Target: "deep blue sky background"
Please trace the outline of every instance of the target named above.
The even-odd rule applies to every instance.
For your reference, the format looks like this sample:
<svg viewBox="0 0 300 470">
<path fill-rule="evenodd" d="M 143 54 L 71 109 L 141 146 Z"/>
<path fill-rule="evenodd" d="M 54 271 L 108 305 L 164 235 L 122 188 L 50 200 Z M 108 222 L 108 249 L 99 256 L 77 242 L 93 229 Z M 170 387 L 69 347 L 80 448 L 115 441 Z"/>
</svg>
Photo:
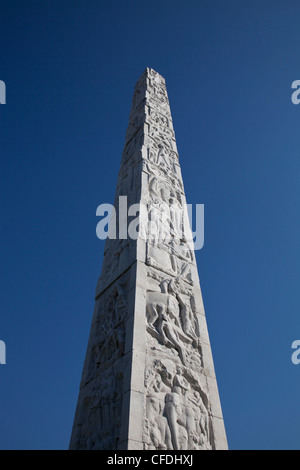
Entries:
<svg viewBox="0 0 300 470">
<path fill-rule="evenodd" d="M 7 104 L 0 107 L 1 166 L 0 171 L 1 213 L 1 302 L 0 337 L 7 344 L 7 365 L 0 368 L 0 449 L 64 449 L 68 446 L 92 315 L 96 282 L 100 272 L 104 245 L 96 236 L 96 206 L 113 200 L 134 85 L 146 66 L 152 67 L 166 78 L 188 203 L 205 203 L 205 247 L 196 254 L 229 445 L 233 449 L 300 449 L 299 428 L 300 367 L 291 363 L 291 342 L 300 338 L 299 299 L 300 107 L 291 103 L 291 83 L 300 78 L 300 5 L 298 0 L 234 0 L 144 1 L 56 0 L 30 1 L 1 0 L 1 38 L 0 77 L 7 85 Z"/>
</svg>

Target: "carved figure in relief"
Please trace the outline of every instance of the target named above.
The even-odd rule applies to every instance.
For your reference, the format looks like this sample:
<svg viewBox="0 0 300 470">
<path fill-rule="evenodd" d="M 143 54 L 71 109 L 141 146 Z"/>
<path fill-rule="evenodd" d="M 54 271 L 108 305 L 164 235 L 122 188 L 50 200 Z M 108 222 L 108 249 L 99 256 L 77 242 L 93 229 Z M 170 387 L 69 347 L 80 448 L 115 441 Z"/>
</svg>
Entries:
<svg viewBox="0 0 300 470">
<path fill-rule="evenodd" d="M 169 124 L 169 120 L 166 116 L 157 113 L 151 109 L 151 113 L 149 118 L 150 123 L 154 123 L 158 126 L 164 131 L 169 128 L 172 132 L 173 131 L 172 127 Z"/>
<path fill-rule="evenodd" d="M 160 101 L 162 105 L 164 105 L 168 104 L 168 100 L 166 91 L 165 87 L 160 86 L 156 85 L 155 87 L 154 85 L 154 97 L 158 99 Z"/>
<path fill-rule="evenodd" d="M 184 347 L 181 341 L 182 336 L 181 327 L 179 323 L 179 315 L 177 315 L 177 304 L 170 298 L 161 299 L 167 303 L 159 302 L 151 302 L 147 307 L 148 331 L 161 341 L 161 343 L 168 347 L 172 347 L 176 349 L 183 363 L 186 361 Z M 171 309 L 173 305 L 174 309 Z"/>
<path fill-rule="evenodd" d="M 159 166 L 160 166 L 164 168 L 168 168 L 169 166 L 168 161 L 167 157 L 168 158 L 164 148 L 161 144 L 158 146 L 159 148 L 157 156 L 155 163 Z"/>
<path fill-rule="evenodd" d="M 190 450 L 211 449 L 210 424 L 210 416 L 207 407 L 204 403 L 204 398 L 207 404 L 208 400 L 206 393 L 202 390 L 198 381 L 189 370 L 173 364 L 168 360 L 159 360 L 154 363 L 146 376 L 147 398 L 147 416 L 149 425 L 152 423 L 155 429 L 154 434 L 149 434 L 150 440 L 154 444 L 159 438 L 161 428 L 165 433 L 165 427 L 159 427 L 157 423 L 165 424 L 164 419 L 158 420 L 153 419 L 155 415 L 167 419 L 171 440 L 168 449 L 181 450 Z"/>
<path fill-rule="evenodd" d="M 172 190 L 171 196 L 176 197 L 179 204 L 181 207 L 181 199 L 180 194 L 183 193 L 183 185 L 181 181 L 181 176 L 177 174 L 176 166 L 173 160 L 168 158 L 167 161 L 167 167 L 158 166 L 156 163 L 156 154 L 158 151 L 158 147 L 153 145 L 148 148 L 148 160 L 143 159 L 143 171 L 150 175 L 149 180 L 149 186 L 151 183 L 152 177 L 156 177 L 158 185 L 157 186 L 156 193 L 154 196 L 154 200 L 159 195 L 161 198 L 161 188 L 169 186 Z M 174 194 L 176 190 L 178 194 Z M 175 152 L 172 153 L 176 156 Z"/>
<path fill-rule="evenodd" d="M 168 148 L 168 149 L 173 150 L 173 144 L 174 146 L 173 139 L 173 134 L 171 130 L 166 130 L 166 132 L 162 132 L 157 126 L 153 125 L 150 130 L 149 135 L 155 142 L 158 145 L 163 145 Z"/>
<path fill-rule="evenodd" d="M 183 283 L 182 278 L 165 278 L 157 277 L 158 284 L 156 284 L 160 291 L 156 290 L 155 285 L 151 286 L 151 290 L 147 290 L 147 302 L 146 306 L 147 330 L 150 335 L 158 341 L 158 349 L 160 344 L 171 349 L 173 353 L 177 352 L 182 364 L 188 366 L 203 367 L 202 351 L 200 341 L 200 330 L 197 316 L 195 313 L 193 299 L 191 292 Z M 152 343 L 155 348 L 156 343 Z"/>
<path fill-rule="evenodd" d="M 170 208 L 170 212 L 171 226 L 173 234 L 176 238 L 179 241 L 182 237 L 183 233 L 183 229 L 182 225 L 183 221 L 183 217 L 182 206 L 174 196 L 174 193 L 172 193 L 172 198 L 171 196 L 169 200 Z"/>
<path fill-rule="evenodd" d="M 180 276 L 186 280 L 187 282 L 192 283 L 191 270 L 190 264 L 183 261 L 179 259 L 175 256 L 171 254 L 171 261 L 173 270 L 176 275 Z"/>
<path fill-rule="evenodd" d="M 149 234 L 153 235 L 147 237 L 148 232 L 146 231 L 146 237 L 148 241 L 147 250 L 147 264 L 152 266 L 166 273 L 184 279 L 188 284 L 193 284 L 191 269 L 191 259 L 185 258 L 184 256 L 180 257 L 178 254 L 177 245 L 180 251 L 183 249 L 179 246 L 182 242 L 166 235 L 166 232 L 159 232 L 157 225 L 155 225 L 150 227 Z M 159 215 L 157 215 L 157 219 L 159 219 Z M 150 230 L 154 230 L 151 233 Z M 155 233 L 157 237 L 154 237 Z"/>
<path fill-rule="evenodd" d="M 196 390 L 191 398 L 191 400 L 194 406 L 193 407 L 195 414 L 196 420 L 195 418 L 196 426 L 196 436 L 201 438 L 197 440 L 193 439 L 194 443 L 198 443 L 202 449 L 211 449 L 210 437 L 209 420 L 209 415 L 206 406 L 205 406 L 200 393 Z"/>
<path fill-rule="evenodd" d="M 170 239 L 170 232 L 171 228 L 170 213 L 169 206 L 163 201 L 160 202 L 157 200 L 148 205 L 148 215 L 149 221 L 148 236 L 148 240 L 153 242 L 154 246 L 159 243 Z"/>
<path fill-rule="evenodd" d="M 160 225 L 161 223 L 160 230 L 161 236 L 160 240 L 162 241 L 166 241 L 168 242 L 171 238 L 171 233 L 173 229 L 171 218 L 170 209 L 170 207 L 168 203 L 168 199 L 169 189 L 166 187 L 161 190 L 161 195 L 162 199 L 159 205 L 160 215 Z"/>
<path fill-rule="evenodd" d="M 174 256 L 178 257 L 188 263 L 193 263 L 194 259 L 193 252 L 189 245 L 187 244 L 185 239 L 183 239 L 179 241 L 179 243 L 172 240 L 170 242 L 171 249 Z"/>
<path fill-rule="evenodd" d="M 113 334 L 115 341 L 115 347 L 118 352 L 118 357 L 121 357 L 123 355 L 125 346 L 125 329 L 124 325 L 125 317 L 127 310 L 127 304 L 125 296 L 123 289 L 120 284 L 117 283 L 114 290 L 115 294 L 115 302 L 114 309 L 115 317 L 114 330 Z"/>
<path fill-rule="evenodd" d="M 171 253 L 171 260 L 174 272 L 176 272 L 178 276 L 182 277 L 188 281 L 186 282 L 192 283 L 191 266 L 192 261 L 193 263 L 193 256 L 192 251 L 186 242 L 182 238 L 181 240 L 175 239 L 171 239 L 169 245 Z"/>
<path fill-rule="evenodd" d="M 148 396 L 146 402 L 146 407 L 147 425 L 149 437 L 148 450 L 154 449 L 161 450 L 165 450 L 170 449 L 172 445 L 171 440 L 171 435 L 167 420 L 167 418 L 163 416 L 163 406 L 159 400 L 159 399 L 154 396 Z"/>
<path fill-rule="evenodd" d="M 91 367 L 97 366 L 101 365 L 104 361 L 111 361 L 120 357 L 123 355 L 125 346 L 125 318 L 127 311 L 127 303 L 123 288 L 120 283 L 116 283 L 110 295 L 103 299 L 104 306 L 100 306 L 100 310 L 97 319 L 98 324 L 97 337 L 97 342 L 92 351 L 92 355 L 96 359 L 90 361 Z"/>
<path fill-rule="evenodd" d="M 177 294 L 177 299 L 179 303 L 180 307 L 180 313 L 183 331 L 184 331 L 186 335 L 190 337 L 193 341 L 193 346 L 196 347 L 199 341 L 199 337 L 196 333 L 193 322 L 193 318 L 194 316 L 191 308 L 188 302 L 184 300 L 183 296 Z"/>
<path fill-rule="evenodd" d="M 157 203 L 160 196 L 159 189 L 159 184 L 158 180 L 156 176 L 154 176 L 150 179 L 149 184 L 149 191 L 150 195 Z"/>
<path fill-rule="evenodd" d="M 183 364 L 186 364 L 186 355 L 185 351 L 186 347 L 184 343 L 189 344 L 193 343 L 193 339 L 185 333 L 182 327 L 180 315 L 180 306 L 176 294 L 177 289 L 176 284 L 178 280 L 170 279 L 172 280 L 164 280 L 160 285 L 161 289 L 161 293 L 157 292 L 148 292 L 148 303 L 146 309 L 148 324 L 147 328 L 150 334 L 157 338 L 161 343 L 168 347 L 175 348 Z"/>
<path fill-rule="evenodd" d="M 159 202 L 157 201 L 150 205 L 148 209 L 149 224 L 148 227 L 148 240 L 154 242 L 152 243 L 157 244 L 161 238 L 161 234 L 160 229 L 161 231 L 160 215 Z"/>
<path fill-rule="evenodd" d="M 121 391 L 123 378 L 123 374 L 119 371 L 115 376 L 111 369 L 108 373 L 98 376 L 94 385 L 91 389 L 89 394 L 85 398 L 82 410 L 82 415 L 79 419 L 81 424 L 78 428 L 78 448 L 89 450 L 115 449 L 116 447 L 119 434 L 119 422 L 121 411 Z M 93 433 L 89 433 L 92 428 Z"/>
<path fill-rule="evenodd" d="M 168 421 L 170 428 L 172 439 L 173 448 L 176 450 L 180 450 L 181 448 L 179 441 L 179 427 L 180 425 L 184 426 L 183 413 L 184 415 L 184 403 L 183 399 L 185 392 L 189 390 L 189 385 L 184 379 L 179 377 L 175 374 L 173 381 L 171 392 L 166 394 L 165 399 L 165 408 Z M 189 431 L 186 429 L 187 433 Z"/>
</svg>

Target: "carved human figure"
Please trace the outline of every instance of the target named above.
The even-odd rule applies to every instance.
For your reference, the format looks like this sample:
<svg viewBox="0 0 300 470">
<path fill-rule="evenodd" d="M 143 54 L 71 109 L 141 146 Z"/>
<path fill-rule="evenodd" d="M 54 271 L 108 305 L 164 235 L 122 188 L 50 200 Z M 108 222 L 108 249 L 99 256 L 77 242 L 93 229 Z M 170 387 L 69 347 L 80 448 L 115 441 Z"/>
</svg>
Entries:
<svg viewBox="0 0 300 470">
<path fill-rule="evenodd" d="M 146 413 L 148 421 L 148 429 L 150 441 L 148 445 L 148 450 L 154 449 L 163 450 L 172 449 L 171 435 L 167 420 L 162 414 L 163 412 L 163 407 L 158 398 L 154 396 L 148 396 L 146 406 Z"/>
<path fill-rule="evenodd" d="M 193 423 L 193 418 L 191 421 L 190 416 L 185 416 L 186 412 L 186 403 L 184 399 L 186 392 L 190 390 L 190 384 L 186 380 L 181 374 L 181 369 L 176 367 L 176 372 L 174 375 L 171 393 L 167 393 L 165 397 L 165 408 L 170 428 L 172 439 L 173 447 L 176 451 L 182 449 L 179 442 L 179 427 L 182 426 L 186 429 L 188 436 L 189 434 L 189 429 Z"/>
<path fill-rule="evenodd" d="M 170 239 L 170 219 L 169 206 L 163 201 L 159 202 L 157 198 L 148 205 L 148 213 L 149 225 L 148 240 L 152 242 L 155 245 L 157 245 L 163 241 Z"/>
<path fill-rule="evenodd" d="M 174 309 L 174 312 L 170 309 L 167 316 L 167 309 L 164 304 L 159 313 L 159 318 L 157 328 L 162 338 L 164 344 L 168 345 L 168 341 L 177 350 L 180 358 L 183 364 L 186 364 L 186 357 L 185 353 L 184 346 L 181 341 L 179 336 L 179 332 L 181 327 L 177 313 L 177 309 Z M 176 301 L 174 298 L 174 305 Z"/>
<path fill-rule="evenodd" d="M 194 260 L 193 253 L 190 247 L 187 243 L 185 239 L 183 238 L 183 239 L 174 241 L 176 240 L 172 239 L 170 243 L 170 244 L 172 252 L 173 255 L 180 258 L 188 263 L 192 263 Z"/>
<path fill-rule="evenodd" d="M 159 333 L 161 342 L 168 347 L 172 347 L 177 351 L 182 362 L 185 366 L 187 363 L 187 354 L 188 352 L 187 345 L 192 345 L 197 349 L 199 340 L 196 329 L 194 314 L 188 301 L 180 291 L 182 291 L 189 296 L 190 292 L 181 286 L 181 281 L 179 277 L 176 278 L 168 278 L 161 281 L 159 285 L 161 290 L 161 294 L 148 293 L 148 303 L 146 309 L 148 324 L 148 330 L 151 334 L 155 331 Z"/>
<path fill-rule="evenodd" d="M 150 179 L 149 186 L 149 191 L 150 195 L 154 200 L 158 202 L 159 197 L 160 197 L 158 184 L 158 180 L 156 176 L 154 176 Z"/>
<path fill-rule="evenodd" d="M 169 243 L 169 241 L 171 237 L 171 231 L 172 227 L 170 215 L 170 207 L 167 201 L 168 201 L 168 196 L 169 192 L 168 188 L 162 188 L 161 193 L 162 200 L 159 205 L 160 211 L 160 215 L 159 224 L 160 222 L 159 233 L 160 233 L 159 240 L 160 242 Z"/>
<path fill-rule="evenodd" d="M 189 304 L 184 298 L 181 294 L 177 294 L 177 299 L 179 303 L 180 307 L 180 313 L 183 331 L 193 340 L 193 345 L 196 347 L 199 339 L 196 334 L 194 326 L 193 317 L 193 313 L 191 308 Z"/>
<path fill-rule="evenodd" d="M 207 425 L 208 421 L 208 414 L 199 394 L 198 404 L 196 408 L 192 407 L 190 402 L 191 392 L 191 386 L 188 380 L 184 377 L 182 368 L 177 367 L 174 377 L 171 392 L 166 394 L 165 399 L 166 404 L 165 408 L 171 432 L 173 446 L 175 450 L 195 449 L 199 449 L 201 445 L 199 429 L 202 426 L 205 431 L 201 431 L 207 442 L 208 433 L 208 429 Z M 180 440 L 180 436 L 184 435 L 183 428 L 186 432 L 187 437 L 186 440 L 185 447 L 182 447 L 184 441 Z"/>
<path fill-rule="evenodd" d="M 173 138 L 173 134 L 171 130 L 167 129 L 166 130 L 165 132 L 161 132 L 161 131 L 157 126 L 153 125 L 151 128 L 150 135 L 157 145 L 163 144 L 163 145 L 171 150 L 172 150 Z"/>
<path fill-rule="evenodd" d="M 125 296 L 123 289 L 118 282 L 115 287 L 115 301 L 114 310 L 115 316 L 114 333 L 115 343 L 117 350 L 118 356 L 120 357 L 123 355 L 125 346 L 125 328 L 124 323 L 125 317 L 127 310 L 127 304 Z"/>
<path fill-rule="evenodd" d="M 186 282 L 192 283 L 191 270 L 191 268 L 190 264 L 182 260 L 176 256 L 172 254 L 170 256 L 172 266 L 174 273 L 178 276 L 180 276 L 186 280 L 188 281 Z"/>
<path fill-rule="evenodd" d="M 100 364 L 104 360 L 111 360 L 115 357 L 121 357 L 123 354 L 125 346 L 125 329 L 124 322 L 127 310 L 127 304 L 124 292 L 122 287 L 118 282 L 112 291 L 108 296 L 103 298 L 100 310 L 97 319 L 97 342 L 92 352 L 93 357 L 95 357 L 94 361 L 90 361 L 90 374 L 92 374 L 95 366 Z"/>
<path fill-rule="evenodd" d="M 208 411 L 199 392 L 194 390 L 193 396 L 191 400 L 195 405 L 194 409 L 198 411 L 196 418 L 196 423 L 197 435 L 200 436 L 200 444 L 201 448 L 207 449 L 211 448 L 210 439 L 209 420 L 209 416 Z"/>
<path fill-rule="evenodd" d="M 207 404 L 209 400 L 196 377 L 190 370 L 175 364 L 170 360 L 160 360 L 149 365 L 146 377 L 147 394 L 146 413 L 148 421 L 148 435 L 150 435 L 150 429 L 152 425 L 155 428 L 152 435 L 150 445 L 159 441 L 162 435 L 166 436 L 166 431 L 165 426 L 167 421 L 170 434 L 171 446 L 167 449 L 182 450 L 190 450 L 211 449 L 210 434 L 210 419 Z M 162 419 L 156 420 L 156 417 L 161 417 Z"/>
<path fill-rule="evenodd" d="M 174 236 L 177 241 L 181 240 L 183 232 L 182 231 L 182 219 L 183 217 L 182 212 L 182 208 L 178 201 L 175 197 L 171 197 L 169 200 L 170 208 L 170 212 L 171 228 Z"/>
<path fill-rule="evenodd" d="M 160 166 L 165 170 L 169 167 L 168 162 L 168 157 L 166 152 L 163 146 L 160 143 L 159 148 L 157 155 L 156 161 L 155 163 Z"/>
<path fill-rule="evenodd" d="M 158 202 L 154 202 L 154 203 L 150 205 L 148 215 L 149 213 L 149 219 L 148 240 L 154 242 L 152 243 L 157 244 L 159 240 L 160 234 L 159 230 L 160 224 L 160 215 L 159 204 Z"/>
<path fill-rule="evenodd" d="M 180 321 L 180 316 L 179 305 L 174 292 L 173 292 L 175 281 L 173 278 L 170 280 L 166 280 L 161 283 L 162 294 L 153 296 L 153 301 L 148 303 L 146 310 L 148 325 L 148 331 L 151 333 L 157 331 L 160 337 L 160 340 L 165 346 L 173 348 L 177 351 L 183 364 L 186 364 L 185 345 L 181 342 L 191 343 L 192 341 L 183 331 Z"/>
</svg>

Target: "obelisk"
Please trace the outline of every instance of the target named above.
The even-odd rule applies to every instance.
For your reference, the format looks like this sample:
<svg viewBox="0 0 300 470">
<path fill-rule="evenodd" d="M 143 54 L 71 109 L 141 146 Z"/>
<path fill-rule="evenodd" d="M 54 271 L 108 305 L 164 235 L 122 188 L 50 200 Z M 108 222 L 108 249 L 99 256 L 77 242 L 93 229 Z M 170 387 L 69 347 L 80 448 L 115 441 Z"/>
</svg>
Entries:
<svg viewBox="0 0 300 470">
<path fill-rule="evenodd" d="M 164 78 L 152 69 L 147 68 L 137 83 L 135 88 L 118 179 L 115 201 L 116 234 L 106 240 L 102 271 L 96 289 L 95 306 L 82 377 L 70 445 L 70 449 L 135 450 L 198 450 L 227 449 L 227 443 L 201 292 L 193 246 L 185 231 L 180 231 L 186 223 L 184 208 L 186 202 L 169 103 Z M 140 212 L 133 211 L 134 205 L 140 205 Z M 131 225 L 135 214 L 135 235 Z"/>
</svg>

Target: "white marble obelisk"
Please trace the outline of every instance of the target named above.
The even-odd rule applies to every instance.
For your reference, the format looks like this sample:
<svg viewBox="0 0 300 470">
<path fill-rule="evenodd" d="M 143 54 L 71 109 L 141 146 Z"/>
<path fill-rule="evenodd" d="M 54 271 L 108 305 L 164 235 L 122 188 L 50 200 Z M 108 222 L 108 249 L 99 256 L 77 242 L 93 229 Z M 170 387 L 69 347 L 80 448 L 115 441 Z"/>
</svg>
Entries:
<svg viewBox="0 0 300 470">
<path fill-rule="evenodd" d="M 212 357 L 193 246 L 185 235 L 177 236 L 185 222 L 181 211 L 186 203 L 168 98 L 164 78 L 148 67 L 136 85 L 117 185 L 115 204 L 117 219 L 117 238 L 106 241 L 102 272 L 97 285 L 95 306 L 70 445 L 70 449 L 134 450 L 194 450 L 227 449 L 227 442 Z M 127 217 L 127 209 L 134 204 L 140 204 L 139 237 L 125 236 L 133 217 Z"/>
</svg>

